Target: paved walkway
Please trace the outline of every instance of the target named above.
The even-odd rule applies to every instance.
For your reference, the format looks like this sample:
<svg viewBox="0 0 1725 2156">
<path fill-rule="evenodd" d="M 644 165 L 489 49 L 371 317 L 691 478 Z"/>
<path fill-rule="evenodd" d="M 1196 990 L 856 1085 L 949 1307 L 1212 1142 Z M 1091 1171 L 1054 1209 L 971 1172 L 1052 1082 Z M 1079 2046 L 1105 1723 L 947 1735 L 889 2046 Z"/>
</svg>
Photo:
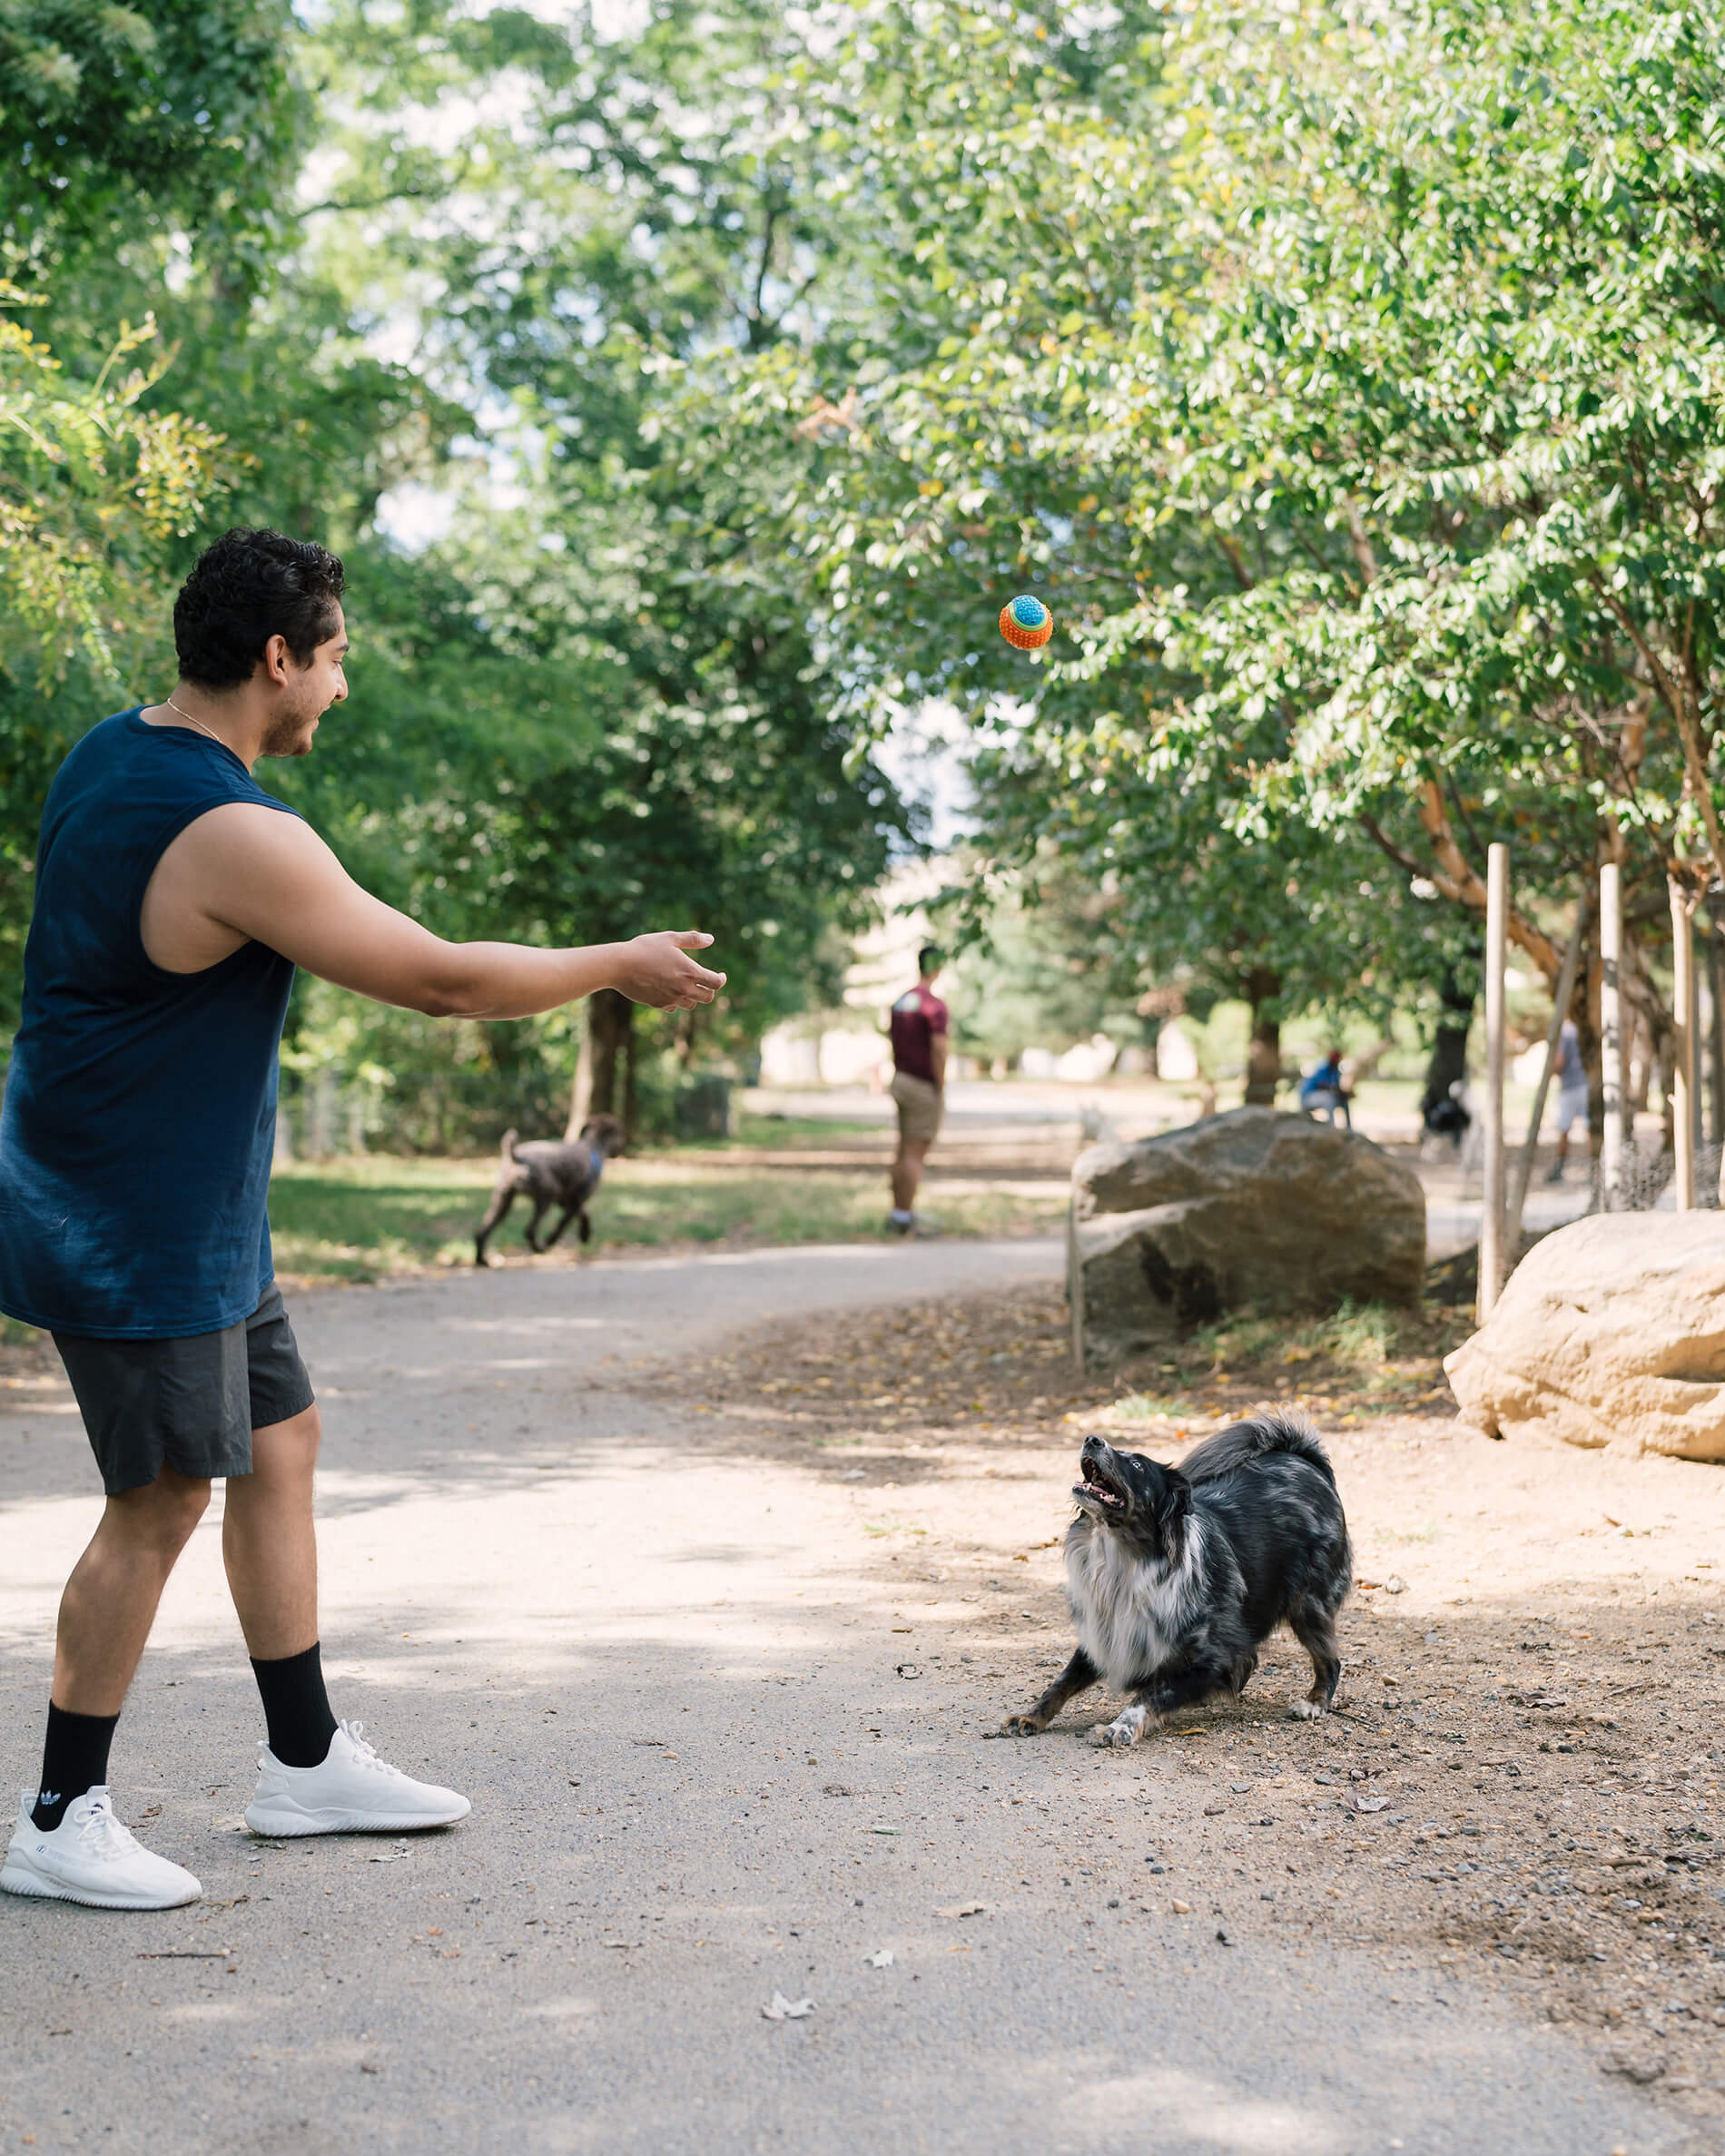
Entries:
<svg viewBox="0 0 1725 2156">
<path fill-rule="evenodd" d="M 1137 1755 L 980 1742 L 1008 1705 L 999 1674 L 971 1664 L 907 1683 L 877 1491 L 743 1452 L 626 1392 L 631 1360 L 716 1355 L 752 1320 L 1056 1272 L 1055 1242 L 785 1251 L 477 1275 L 302 1297 L 295 1314 L 327 1413 L 324 1638 L 340 1712 L 362 1718 L 388 1757 L 468 1789 L 474 1815 L 445 1836 L 257 1846 L 238 1828 L 259 1715 L 222 1585 L 215 1521 L 202 1528 L 175 1582 L 115 1748 L 120 1811 L 205 1881 L 202 1907 L 141 1918 L 0 1901 L 0 2151 L 953 2151 L 1361 2156 L 1376 2151 L 1654 2156 L 1690 2146 L 1640 2095 L 1605 2082 L 1569 2038 L 1454 1997 L 1422 2011 L 1385 2003 L 1381 1972 L 1344 1940 L 1221 1945 L 1208 1924 L 1154 1923 L 1108 1881 L 1139 1866 L 1168 1791 Z M 55 1592 L 97 1510 L 82 1435 L 64 1394 L 44 1390 L 0 1412 L 0 1694 L 15 1782 L 32 1774 Z M 764 2020 L 774 1994 L 815 2004 L 805 2019 Z M 1060 1644 L 1052 1603 L 1031 1612 L 1052 1658 Z"/>
</svg>

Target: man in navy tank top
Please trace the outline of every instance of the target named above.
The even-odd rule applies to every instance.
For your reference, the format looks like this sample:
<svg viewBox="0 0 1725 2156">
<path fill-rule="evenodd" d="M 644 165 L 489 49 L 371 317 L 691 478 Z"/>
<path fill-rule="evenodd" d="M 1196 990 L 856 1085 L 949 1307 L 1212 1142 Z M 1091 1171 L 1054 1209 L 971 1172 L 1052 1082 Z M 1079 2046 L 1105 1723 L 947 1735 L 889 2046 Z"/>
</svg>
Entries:
<svg viewBox="0 0 1725 2156">
<path fill-rule="evenodd" d="M 276 1836 L 445 1826 L 468 1814 L 468 1799 L 391 1767 L 330 1707 L 320 1669 L 312 1493 L 320 1417 L 273 1274 L 265 1203 L 273 1142 L 279 1042 L 295 966 L 381 1001 L 434 1015 L 526 1018 L 609 987 L 661 1009 L 710 1003 L 725 980 L 689 955 L 712 940 L 697 931 L 649 933 L 619 944 L 561 950 L 444 941 L 359 889 L 310 827 L 251 777 L 259 758 L 309 753 L 323 712 L 346 697 L 341 562 L 320 546 L 261 530 L 232 530 L 203 554 L 173 610 L 180 676 L 170 697 L 108 717 L 73 748 L 52 785 L 43 817 L 20 1025 L 0 1115 L 0 1310 L 54 1334 L 104 1477 L 106 1507 L 61 1601 L 42 1776 L 23 1798 L 0 1877 L 5 1891 L 115 1908 L 161 1908 L 197 1899 L 198 1879 L 136 1842 L 114 1815 L 108 1789 L 109 1745 L 169 1574 L 208 1503 L 212 1479 L 224 1478 L 223 1562 L 260 1690 L 267 1735 L 247 1825 Z"/>
</svg>

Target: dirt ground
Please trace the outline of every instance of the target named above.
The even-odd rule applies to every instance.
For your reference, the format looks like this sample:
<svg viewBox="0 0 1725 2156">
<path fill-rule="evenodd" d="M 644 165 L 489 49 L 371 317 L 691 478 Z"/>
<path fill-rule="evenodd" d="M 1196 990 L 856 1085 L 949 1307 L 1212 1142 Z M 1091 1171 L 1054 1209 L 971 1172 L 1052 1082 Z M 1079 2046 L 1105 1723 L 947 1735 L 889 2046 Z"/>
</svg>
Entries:
<svg viewBox="0 0 1725 2156">
<path fill-rule="evenodd" d="M 836 2024 L 865 1946 L 841 1925 L 904 1924 L 921 1889 L 908 1869 L 892 1905 L 883 1871 L 859 1915 L 831 1821 L 851 1794 L 922 1815 L 914 1860 L 942 1870 L 932 1934 L 978 1910 L 974 1935 L 1041 1957 L 990 1991 L 991 1955 L 900 1939 L 908 1982 L 978 1978 L 929 2009 L 961 2063 L 1020 1994 L 1129 2048 L 1136 1985 L 1217 1985 L 1214 1955 L 1277 1971 L 1273 2037 L 1309 2013 L 1396 2015 L 1482 2113 L 1447 2112 L 1448 2147 L 1529 2146 L 1513 2126 L 1498 2141 L 1458 2032 L 1483 2006 L 1523 2058 L 1539 2016 L 1585 2043 L 1614 2102 L 1656 2105 L 1700 2148 L 1725 2145 L 1725 1922 L 1718 1866 L 1725 1480 L 1717 1469 L 1487 1441 L 1456 1425 L 1437 1359 L 1467 1322 L 1458 1310 L 1217 1327 L 1150 1364 L 1076 1383 L 1058 1285 L 1038 1275 L 971 1295 L 833 1304 L 796 1321 L 754 1322 L 790 1296 L 767 1260 L 706 1257 L 687 1281 L 675 1265 L 592 1267 L 580 1303 L 524 1272 L 307 1297 L 301 1314 L 332 1422 L 323 1526 L 342 1684 L 413 1718 L 488 1824 L 449 1856 L 375 1872 L 344 1847 L 275 1858 L 266 1895 L 232 1854 L 227 1758 L 255 1733 L 249 1673 L 228 1644 L 214 1525 L 201 1531 L 127 1736 L 171 1849 L 200 1850 L 212 1900 L 180 1924 L 224 1923 L 239 1962 L 212 2084 L 254 2125 L 276 2118 L 247 2062 L 291 1994 L 312 2044 L 389 2043 L 391 2117 L 454 2117 L 448 2059 L 470 2078 L 500 2055 L 579 2094 L 636 2088 L 654 2027 L 611 1937 L 536 1994 L 518 1958 L 546 1934 L 518 1823 L 544 1814 L 541 1723 L 566 1732 L 581 1806 L 568 1888 L 608 1919 L 680 1881 L 688 1950 L 664 1948 L 661 2011 L 717 2060 L 737 1995 L 758 2027 L 760 1956 L 821 1930 L 820 2007 Z M 1068 1653 L 1059 1555 L 1079 1436 L 1089 1426 L 1163 1458 L 1262 1400 L 1303 1406 L 1330 1443 L 1357 1550 L 1339 1713 L 1318 1726 L 1286 1718 L 1307 1676 L 1292 1641 L 1276 1639 L 1243 1699 L 1184 1715 L 1129 1753 L 1079 1750 L 1099 1695 L 1028 1743 L 994 1736 Z M 0 1347 L 20 1528 L 14 1548 L 15 1713 L 35 1712 L 51 1594 L 87 1523 L 87 1463 L 50 1350 Z M 90 2001 L 41 1982 L 54 1915 L 12 1911 L 6 1944 L 41 2027 L 19 2104 L 109 2077 L 139 2121 L 173 2116 L 162 2016 L 211 2014 L 222 2002 Z M 485 1921 L 520 1917 L 490 1962 L 439 1960 L 434 1997 L 399 1982 L 398 1933 L 483 1891 Z M 640 1812 L 642 1656 L 685 1703 L 690 1781 Z M 806 1877 L 786 1843 L 766 1884 L 730 1865 L 763 1820 L 724 1809 L 751 1790 L 819 1815 Z M 186 1797 L 175 1686 L 194 1674 L 209 1704 L 209 1804 Z M 331 2047 L 293 2065 L 320 2103 L 370 2066 Z M 568 2046 L 549 2014 L 578 1982 L 601 2050 Z M 866 1682 L 854 1695 L 786 1684 L 818 1631 L 828 1686 Z M 757 2060 L 738 2103 L 801 2099 Z M 1617 2133 L 1572 2146 L 1638 2155 L 1651 2140 Z M 954 1265 L 968 1245 L 879 1254 Z M 789 1737 L 818 1723 L 832 1739 L 804 1761 Z M 904 2049 L 876 2033 L 868 2086 Z M 646 1489 L 656 1557 L 631 1541 Z M 725 1925 L 748 1944 L 706 1975 Z M 309 1991 L 308 1926 L 328 1965 Z M 706 1684 L 705 1654 L 747 1669 Z M 1314 1996 L 1284 1981 L 1308 1956 Z M 658 1482 L 670 1444 L 686 1472 Z"/>
<path fill-rule="evenodd" d="M 1256 1929 L 1375 1948 L 1393 2000 L 1434 2015 L 1464 1988 L 1577 2027 L 1602 2069 L 1647 2089 L 1696 2125 L 1725 2122 L 1725 1922 L 1719 1709 L 1725 1676 L 1725 1476 L 1715 1467 L 1488 1441 L 1459 1423 L 1436 1358 L 1467 1329 L 1465 1312 L 1439 1309 L 1400 1322 L 1369 1312 L 1299 1328 L 1252 1323 L 1217 1329 L 1155 1364 L 1075 1381 L 1059 1290 L 1038 1283 L 999 1294 L 760 1327 L 698 1369 L 635 1363 L 616 1382 L 689 1411 L 692 1447 L 790 1461 L 879 1498 L 868 1528 L 895 1596 L 909 1677 L 955 1664 L 997 1682 L 1000 1716 L 1028 1704 L 1066 1652 L 1059 1551 L 1077 1447 L 1086 1429 L 1163 1459 L 1260 1401 L 1303 1407 L 1330 1446 L 1356 1546 L 1356 1591 L 1344 1617 L 1346 1676 L 1316 1768 L 1310 1733 L 1285 1714 L 1308 1675 L 1292 1639 L 1278 1636 L 1243 1699 L 1181 1716 L 1129 1756 L 1140 1775 L 1076 1865 L 1089 1878 L 1104 1869 L 1128 1907 L 1236 1940 Z M 1105 1715 L 1098 1694 L 1035 1743 L 1058 1747 Z"/>
</svg>

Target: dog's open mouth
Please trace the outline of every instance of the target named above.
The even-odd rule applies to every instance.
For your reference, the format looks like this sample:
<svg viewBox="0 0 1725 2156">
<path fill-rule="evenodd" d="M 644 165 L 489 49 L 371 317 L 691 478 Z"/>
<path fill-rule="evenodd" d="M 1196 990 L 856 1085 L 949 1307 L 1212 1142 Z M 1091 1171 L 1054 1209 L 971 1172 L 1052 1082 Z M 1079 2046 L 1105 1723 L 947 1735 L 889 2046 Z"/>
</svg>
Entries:
<svg viewBox="0 0 1725 2156">
<path fill-rule="evenodd" d="M 1125 1495 L 1120 1488 L 1099 1463 L 1082 1460 L 1080 1469 L 1082 1478 L 1073 1491 L 1079 1500 L 1106 1509 L 1116 1510 L 1125 1509 Z"/>
</svg>

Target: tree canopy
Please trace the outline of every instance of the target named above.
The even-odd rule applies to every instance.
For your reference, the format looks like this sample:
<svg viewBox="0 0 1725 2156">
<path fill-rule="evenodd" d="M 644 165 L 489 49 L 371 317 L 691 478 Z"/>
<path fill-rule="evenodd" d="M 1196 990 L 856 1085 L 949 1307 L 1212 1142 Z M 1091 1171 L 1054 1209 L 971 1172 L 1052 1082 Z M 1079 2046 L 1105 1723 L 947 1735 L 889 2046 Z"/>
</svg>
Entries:
<svg viewBox="0 0 1725 2156">
<path fill-rule="evenodd" d="M 1725 875 L 1717 733 L 1725 32 L 1704 9 L 1612 0 L 1239 0 L 1088 10 L 1041 0 L 832 0 L 813 9 L 654 0 L 635 29 L 604 35 L 589 12 L 332 0 L 307 22 L 271 0 L 102 7 L 15 0 L 0 13 L 0 418 L 23 447 L 0 467 L 0 753 L 6 760 L 4 928 L 15 945 L 35 803 L 59 747 L 160 668 L 167 594 L 195 545 L 230 517 L 319 534 L 350 562 L 356 694 L 312 764 L 281 778 L 377 890 L 442 928 L 563 940 L 699 910 L 726 945 L 734 989 L 712 1039 L 735 1043 L 819 994 L 889 857 L 919 830 L 874 753 L 900 713 L 941 698 L 969 721 L 981 825 L 951 904 L 976 923 L 1018 917 L 1053 877 L 1116 999 L 1174 983 L 1251 1002 L 1266 1084 L 1282 1018 L 1301 1008 L 1449 1010 L 1472 973 L 1489 842 L 1513 845 L 1517 942 L 1550 982 L 1574 898 L 1605 858 L 1622 863 L 1636 955 L 1629 989 L 1661 1040 L 1670 887 L 1693 900 Z M 396 1021 L 304 1005 L 304 1053 L 370 1054 Z M 993 618 L 1019 589 L 1048 599 L 1057 635 L 1040 654 L 1010 652 Z M 541 1101 L 567 1048 L 541 1029 L 518 1075 Z M 1575 1003 L 1591 1045 L 1595 964 Z"/>
<path fill-rule="evenodd" d="M 731 395 L 737 421 L 806 439 L 806 469 L 777 529 L 806 564 L 869 716 L 930 692 L 955 698 L 981 728 L 992 831 L 1015 862 L 1051 835 L 1121 891 L 1123 909 L 1216 967 L 1230 950 L 1302 997 L 1439 980 L 1483 906 L 1484 843 L 1513 840 L 1521 899 L 1512 932 L 1549 980 L 1559 971 L 1550 918 L 1603 857 L 1622 861 L 1643 940 L 1657 942 L 1668 876 L 1698 887 L 1719 873 L 1712 629 L 1718 604 L 1720 27 L 1700 10 L 1499 5 L 1269 6 L 1247 2 L 1160 13 L 1100 77 L 1072 69 L 1036 20 L 982 6 L 872 12 L 850 43 L 827 113 L 850 146 L 838 161 L 875 204 L 875 281 L 898 297 L 871 340 L 773 352 L 739 369 Z M 991 609 L 1020 586 L 1048 598 L 1060 626 L 1047 652 L 1026 661 L 992 639 Z M 1645 968 L 1636 989 L 1656 1022 L 1663 1014 Z"/>
</svg>

